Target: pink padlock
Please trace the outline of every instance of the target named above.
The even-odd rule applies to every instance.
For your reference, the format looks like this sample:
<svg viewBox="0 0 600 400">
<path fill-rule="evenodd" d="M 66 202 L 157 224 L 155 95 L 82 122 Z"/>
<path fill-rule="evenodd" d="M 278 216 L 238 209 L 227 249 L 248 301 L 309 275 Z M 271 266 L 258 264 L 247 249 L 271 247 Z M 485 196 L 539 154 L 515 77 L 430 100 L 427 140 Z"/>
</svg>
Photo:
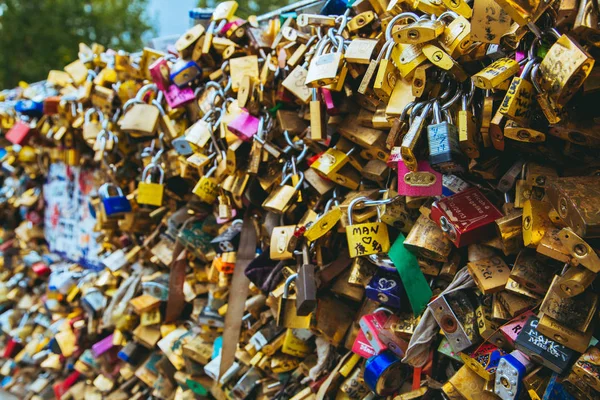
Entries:
<svg viewBox="0 0 600 400">
<path fill-rule="evenodd" d="M 390 151 L 390 156 L 387 161 L 387 163 L 388 167 L 392 168 L 396 168 L 398 164 L 402 162 L 401 150 L 401 146 L 394 146 Z"/>
<path fill-rule="evenodd" d="M 252 141 L 254 136 L 258 131 L 260 120 L 256 117 L 247 112 L 246 110 L 242 110 L 242 112 L 233 120 L 227 125 L 228 129 L 233 133 L 239 138 L 244 141 Z"/>
<path fill-rule="evenodd" d="M 417 172 L 411 172 L 401 160 L 398 164 L 398 194 L 405 196 L 428 196 L 426 197 L 439 196 L 442 194 L 442 174 L 432 169 L 427 161 L 419 161 L 418 163 Z"/>
<path fill-rule="evenodd" d="M 170 70 L 166 58 L 159 58 L 153 63 L 148 68 L 153 81 L 156 85 L 159 90 L 166 92 L 170 82 Z"/>
<path fill-rule="evenodd" d="M 326 107 L 326 110 L 327 114 L 332 115 L 338 115 L 340 111 L 338 107 L 336 106 L 334 101 L 332 92 L 329 89 L 321 87 L 322 88 L 319 88 L 321 96 Z"/>
<path fill-rule="evenodd" d="M 190 87 L 181 88 L 174 84 L 171 84 L 166 91 L 163 91 L 166 99 L 167 103 L 171 109 L 174 109 L 184 105 L 196 99 L 195 98 L 194 90 Z"/>
<path fill-rule="evenodd" d="M 216 219 L 217 224 L 221 224 L 220 225 L 232 220 L 237 216 L 237 210 L 234 208 L 232 208 L 231 211 L 231 218 L 227 219 L 222 218 L 218 217 Z"/>
<path fill-rule="evenodd" d="M 504 325 L 500 329 L 505 339 L 510 345 L 512 347 L 518 335 L 526 324 L 529 317 L 534 315 L 533 311 L 528 310 Z"/>
<path fill-rule="evenodd" d="M 5 136 L 6 139 L 12 143 L 18 145 L 22 145 L 26 144 L 30 137 L 32 131 L 29 124 L 21 121 L 17 121 L 8 131 Z"/>
<path fill-rule="evenodd" d="M 379 354 L 387 349 L 386 344 L 379 338 L 379 334 L 389 317 L 388 315 L 389 311 L 382 309 L 377 309 L 373 313 L 362 316 L 359 322 L 360 327 L 366 338 L 374 350 L 375 354 Z"/>
<path fill-rule="evenodd" d="M 359 330 L 356 338 L 353 344 L 352 348 L 352 352 L 358 355 L 367 359 L 375 355 L 376 355 L 375 351 L 365 336 L 364 332 L 361 330 Z"/>
</svg>

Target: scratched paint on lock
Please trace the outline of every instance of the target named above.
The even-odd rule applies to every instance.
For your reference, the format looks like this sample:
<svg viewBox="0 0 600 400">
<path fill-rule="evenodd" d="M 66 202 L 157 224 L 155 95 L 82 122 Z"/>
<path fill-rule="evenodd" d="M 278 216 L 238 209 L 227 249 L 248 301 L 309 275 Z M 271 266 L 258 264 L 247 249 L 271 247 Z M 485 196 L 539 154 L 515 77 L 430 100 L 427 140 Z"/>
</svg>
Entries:
<svg viewBox="0 0 600 400">
<path fill-rule="evenodd" d="M 50 250 L 60 254 L 67 259 L 89 268 L 98 269 L 103 268 L 97 255 L 100 245 L 96 240 L 100 232 L 93 231 L 96 220 L 92 214 L 89 205 L 91 198 L 97 194 L 97 190 L 93 182 L 93 171 L 69 166 L 62 163 L 51 164 L 43 192 L 46 204 L 44 221 L 45 225 L 44 231 Z"/>
</svg>

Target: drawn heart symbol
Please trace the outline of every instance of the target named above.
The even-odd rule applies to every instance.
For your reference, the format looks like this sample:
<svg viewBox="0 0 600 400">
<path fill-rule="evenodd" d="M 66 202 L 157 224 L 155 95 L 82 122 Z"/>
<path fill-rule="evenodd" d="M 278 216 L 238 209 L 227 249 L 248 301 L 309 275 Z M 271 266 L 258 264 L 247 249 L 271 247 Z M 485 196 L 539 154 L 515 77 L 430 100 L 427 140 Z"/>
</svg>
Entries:
<svg viewBox="0 0 600 400">
<path fill-rule="evenodd" d="M 389 290 L 394 288 L 397 284 L 394 280 L 390 280 L 385 278 L 380 278 L 378 282 L 379 287 L 383 290 Z"/>
<path fill-rule="evenodd" d="M 368 245 L 371 244 L 373 238 L 371 237 L 362 237 L 362 242 Z"/>
</svg>

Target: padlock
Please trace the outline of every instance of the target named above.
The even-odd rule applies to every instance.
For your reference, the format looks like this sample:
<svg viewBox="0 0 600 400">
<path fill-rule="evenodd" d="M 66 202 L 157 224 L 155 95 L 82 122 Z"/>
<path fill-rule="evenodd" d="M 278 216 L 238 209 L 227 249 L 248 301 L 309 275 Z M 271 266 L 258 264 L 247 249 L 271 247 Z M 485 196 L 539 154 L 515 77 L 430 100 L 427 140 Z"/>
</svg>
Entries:
<svg viewBox="0 0 600 400">
<path fill-rule="evenodd" d="M 541 87 L 545 90 L 549 100 L 559 108 L 563 107 L 575 94 L 589 75 L 594 65 L 595 60 L 585 50 L 581 45 L 567 35 L 559 35 L 556 30 L 550 28 L 549 33 L 554 36 L 557 40 L 550 48 L 540 64 L 539 70 L 541 74 Z M 564 59 L 570 60 L 567 67 L 563 67 Z"/>
<path fill-rule="evenodd" d="M 483 294 L 495 293 L 504 289 L 509 278 L 510 274 L 510 270 L 504 261 L 498 255 L 493 257 L 487 258 L 472 262 L 467 263 L 468 270 L 475 282 Z"/>
<path fill-rule="evenodd" d="M 304 174 L 299 171 L 300 178 L 297 184 L 293 186 L 286 185 L 286 182 L 292 178 L 292 174 L 286 175 L 279 186 L 269 194 L 262 204 L 262 207 L 272 212 L 279 214 L 285 213 L 287 209 L 291 206 L 295 197 L 301 189 L 304 181 Z"/>
<path fill-rule="evenodd" d="M 227 128 L 239 138 L 245 141 L 251 141 L 256 134 L 260 131 L 263 131 L 261 126 L 265 121 L 261 122 L 262 118 L 258 118 L 243 110 L 235 119 L 228 123 Z"/>
<path fill-rule="evenodd" d="M 408 373 L 406 368 L 394 354 L 390 351 L 386 351 L 370 358 L 365 365 L 364 378 L 365 382 L 369 388 L 379 396 L 385 396 L 390 395 L 398 390 L 407 378 Z"/>
<path fill-rule="evenodd" d="M 5 138 L 10 142 L 16 145 L 23 145 L 27 144 L 27 143 L 34 132 L 29 123 L 20 120 L 15 123 L 12 126 L 5 135 Z"/>
<path fill-rule="evenodd" d="M 413 44 L 419 44 L 431 41 L 439 37 L 444 31 L 444 24 L 438 19 L 425 17 L 423 18 L 419 18 L 415 21 L 407 25 L 405 25 L 392 32 L 392 37 L 396 43 Z"/>
<path fill-rule="evenodd" d="M 343 46 L 338 41 L 338 37 L 334 43 L 330 38 L 325 38 L 318 42 L 315 53 L 309 65 L 305 83 L 308 87 L 315 88 L 329 85 L 330 84 L 337 84 L 339 80 L 343 81 L 345 77 L 342 73 L 345 67 L 345 61 L 343 53 Z M 335 49 L 335 51 L 329 52 L 325 52 L 328 46 Z"/>
<path fill-rule="evenodd" d="M 89 108 L 84 115 L 84 120 L 82 132 L 83 138 L 88 144 L 93 145 L 102 129 L 107 129 L 104 125 L 104 116 L 102 112 L 94 108 Z M 97 120 L 92 120 L 93 115 L 97 116 Z"/>
<path fill-rule="evenodd" d="M 137 203 L 147 205 L 157 206 L 158 207 L 162 205 L 164 193 L 164 172 L 160 165 L 150 163 L 147 165 L 142 173 L 142 178 L 138 185 Z M 159 179 L 158 183 L 152 182 L 149 174 L 157 168 L 159 172 Z"/>
<path fill-rule="evenodd" d="M 198 40 L 205 32 L 205 28 L 202 24 L 197 24 L 184 33 L 175 43 L 175 49 L 179 52 L 182 57 L 189 57 L 193 51 L 194 45 Z"/>
<path fill-rule="evenodd" d="M 156 91 L 156 86 L 152 83 L 141 88 L 134 99 L 129 100 L 123 107 L 125 113 L 120 123 L 121 130 L 130 134 L 135 137 L 140 137 L 153 136 L 158 125 L 160 113 L 156 106 L 143 102 L 142 99 L 147 92 L 152 91 Z"/>
<path fill-rule="evenodd" d="M 474 302 L 465 291 L 456 291 L 441 295 L 427 305 L 436 321 L 445 334 L 448 339 L 450 347 L 456 352 L 460 352 L 471 346 L 479 341 L 479 334 L 475 312 Z"/>
<path fill-rule="evenodd" d="M 310 320 L 311 316 L 298 316 L 296 312 L 296 306 L 293 298 L 290 298 L 289 293 L 291 283 L 297 279 L 297 274 L 293 274 L 286 279 L 282 295 L 279 303 L 277 317 L 277 325 L 288 328 L 301 329 L 306 329 L 310 327 Z"/>
<path fill-rule="evenodd" d="M 417 170 L 417 161 L 415 153 L 416 147 L 418 144 L 427 117 L 432 108 L 432 104 L 428 103 L 422 107 L 422 111 L 411 121 L 410 128 L 402 140 L 401 151 L 402 159 L 407 168 L 411 171 L 416 172 Z M 413 107 L 412 113 L 416 113 L 418 111 Z"/>
<path fill-rule="evenodd" d="M 503 399 L 513 400 L 518 399 L 524 386 L 522 382 L 526 374 L 532 369 L 533 363 L 527 357 L 527 356 L 518 350 L 515 350 L 509 354 L 504 355 L 499 361 L 496 371 L 496 375 L 494 385 L 494 392 Z"/>
<path fill-rule="evenodd" d="M 206 203 L 210 204 L 214 203 L 217 198 L 218 194 L 219 186 L 217 179 L 212 176 L 217 169 L 216 160 L 215 161 L 214 166 L 208 170 L 208 172 L 200 178 L 200 179 L 192 190 L 193 193 L 200 198 L 200 200 Z"/>
<path fill-rule="evenodd" d="M 575 353 L 574 351 L 541 334 L 537 329 L 539 321 L 538 317 L 532 316 L 527 321 L 516 338 L 515 343 L 515 347 L 529 357 L 533 361 L 546 367 L 557 373 L 562 373 L 568 366 Z"/>
<path fill-rule="evenodd" d="M 179 59 L 170 67 L 170 74 L 169 78 L 174 84 L 183 89 L 184 88 L 193 81 L 202 76 L 202 69 L 200 65 L 193 60 L 187 59 Z"/>
<path fill-rule="evenodd" d="M 510 274 L 510 278 L 534 292 L 540 294 L 545 294 L 549 288 L 553 277 L 553 269 L 542 261 L 537 258 L 535 252 L 529 249 L 523 249 L 518 255 Z"/>
<path fill-rule="evenodd" d="M 597 346 L 590 346 L 579 358 L 575 363 L 572 368 L 573 373 L 580 379 L 596 391 L 600 390 L 600 352 Z"/>
<path fill-rule="evenodd" d="M 431 167 L 443 173 L 458 173 L 465 171 L 466 160 L 459 147 L 458 134 L 457 128 L 448 121 L 442 121 L 441 110 L 440 104 L 436 101 L 433 105 L 433 123 L 427 127 L 429 148 L 429 160 Z"/>
<path fill-rule="evenodd" d="M 131 212 L 132 210 L 131 204 L 127 198 L 123 193 L 120 187 L 114 185 L 109 183 L 104 183 L 98 190 L 105 216 L 110 217 L 117 216 L 126 213 Z M 116 195 L 111 195 L 109 191 L 113 189 Z"/>
<path fill-rule="evenodd" d="M 361 330 L 364 332 L 365 336 L 375 351 L 375 354 L 379 354 L 386 350 L 393 352 L 398 357 L 404 357 L 408 344 L 405 340 L 402 339 L 389 329 L 386 328 L 388 321 L 393 313 L 389 310 L 385 308 L 378 308 L 373 313 L 362 316 L 360 322 Z"/>
<path fill-rule="evenodd" d="M 369 199 L 365 197 L 360 197 L 351 201 L 348 207 L 348 224 L 346 227 L 346 236 L 348 243 L 348 249 L 350 257 L 353 258 L 366 255 L 382 253 L 389 251 L 390 244 L 387 225 L 382 222 L 370 222 L 358 224 L 353 224 L 353 209 L 359 202 L 364 202 L 366 206 L 369 206 Z M 373 205 L 377 205 L 376 201 Z"/>
<path fill-rule="evenodd" d="M 315 277 L 315 267 L 311 262 L 309 256 L 307 243 L 302 246 L 302 264 L 298 266 L 298 276 L 296 280 L 296 301 L 297 315 L 302 316 L 310 315 L 315 310 L 317 303 L 316 293 L 317 289 Z"/>
<path fill-rule="evenodd" d="M 552 180 L 546 189 L 548 200 L 552 206 L 558 213 L 561 219 L 579 236 L 583 238 L 596 237 L 600 236 L 600 230 L 596 227 L 599 225 L 596 221 L 595 205 L 592 199 L 595 197 L 595 190 L 598 180 L 594 177 L 566 177 Z"/>
<path fill-rule="evenodd" d="M 494 229 L 493 221 L 503 216 L 499 210 L 476 188 L 470 188 L 452 196 L 444 198 L 433 203 L 431 211 L 431 219 L 444 231 L 447 236 L 457 247 L 461 247 L 478 240 L 493 235 Z"/>
<path fill-rule="evenodd" d="M 520 70 L 520 66 L 518 62 L 512 59 L 507 58 L 503 58 L 494 62 L 473 76 L 471 78 L 475 86 L 482 89 L 492 89 L 497 87 L 505 81 L 513 76 Z"/>
<path fill-rule="evenodd" d="M 528 124 L 531 114 L 531 107 L 533 91 L 534 91 L 533 84 L 527 80 L 536 60 L 532 57 L 525 65 L 519 76 L 513 78 L 498 111 L 506 117 L 520 124 Z M 533 45 L 530 52 L 533 57 Z"/>
<path fill-rule="evenodd" d="M 310 166 L 322 176 L 331 179 L 335 179 L 335 175 L 350 161 L 350 157 L 357 147 L 352 147 L 349 151 L 345 152 L 339 150 L 334 147 L 332 147 L 320 155 Z"/>
<path fill-rule="evenodd" d="M 152 80 L 159 90 L 165 92 L 170 84 L 170 70 L 168 61 L 163 56 L 152 63 L 148 68 L 149 72 L 152 77 Z"/>
<path fill-rule="evenodd" d="M 598 300 L 598 296 L 594 293 L 587 291 L 578 296 L 563 298 L 558 291 L 554 289 L 558 284 L 558 277 L 555 277 L 540 307 L 540 312 L 547 316 L 568 327 L 581 332 L 587 332 L 597 308 Z M 557 339 L 558 342 L 565 344 L 568 338 L 563 341 Z"/>
<path fill-rule="evenodd" d="M 393 43 L 388 42 L 383 47 L 378 58 L 379 62 L 377 72 L 374 79 L 373 86 L 373 90 L 375 94 L 381 101 L 385 102 L 389 101 L 396 83 L 399 78 L 397 69 L 390 59 L 393 47 Z"/>
<path fill-rule="evenodd" d="M 366 286 L 365 294 L 367 298 L 377 301 L 386 306 L 400 310 L 405 303 L 405 290 L 401 280 L 397 272 L 389 272 L 379 268 L 373 277 Z"/>
</svg>

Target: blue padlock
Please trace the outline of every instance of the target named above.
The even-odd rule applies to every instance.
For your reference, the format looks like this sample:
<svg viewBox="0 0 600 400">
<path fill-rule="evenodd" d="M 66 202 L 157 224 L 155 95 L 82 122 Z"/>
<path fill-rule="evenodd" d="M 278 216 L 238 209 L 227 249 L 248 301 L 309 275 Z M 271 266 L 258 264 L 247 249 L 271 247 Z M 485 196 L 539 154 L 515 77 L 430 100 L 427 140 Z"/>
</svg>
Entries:
<svg viewBox="0 0 600 400">
<path fill-rule="evenodd" d="M 170 78 L 173 83 L 179 87 L 184 87 L 197 78 L 202 76 L 202 69 L 196 62 L 192 60 L 188 60 L 178 59 L 176 63 L 172 66 L 171 71 Z"/>
<path fill-rule="evenodd" d="M 368 359 L 365 365 L 364 376 L 364 380 L 370 390 L 380 396 L 387 396 L 398 391 L 408 377 L 408 369 L 407 365 L 401 363 L 401 360 L 394 355 L 391 351 L 387 350 Z"/>
<path fill-rule="evenodd" d="M 27 99 L 25 100 L 18 100 L 15 105 L 15 109 L 18 113 L 32 117 L 41 117 L 43 114 L 43 102 L 38 102 L 31 100 Z"/>
<path fill-rule="evenodd" d="M 118 186 L 110 183 L 105 183 L 98 189 L 104 212 L 107 217 L 115 216 L 130 212 L 133 210 L 129 201 Z M 110 192 L 112 188 L 117 195 L 111 195 Z"/>
<path fill-rule="evenodd" d="M 502 400 L 516 400 L 519 396 L 523 386 L 522 380 L 533 365 L 529 360 L 526 355 L 518 350 L 514 350 L 512 353 L 504 355 L 500 360 L 495 373 L 495 380 L 494 391 Z"/>
<path fill-rule="evenodd" d="M 366 287 L 365 295 L 370 299 L 374 300 L 386 305 L 386 306 L 399 309 L 404 302 L 405 294 L 405 290 L 400 277 L 397 272 L 390 272 L 381 268 L 379 268 Z"/>
</svg>

